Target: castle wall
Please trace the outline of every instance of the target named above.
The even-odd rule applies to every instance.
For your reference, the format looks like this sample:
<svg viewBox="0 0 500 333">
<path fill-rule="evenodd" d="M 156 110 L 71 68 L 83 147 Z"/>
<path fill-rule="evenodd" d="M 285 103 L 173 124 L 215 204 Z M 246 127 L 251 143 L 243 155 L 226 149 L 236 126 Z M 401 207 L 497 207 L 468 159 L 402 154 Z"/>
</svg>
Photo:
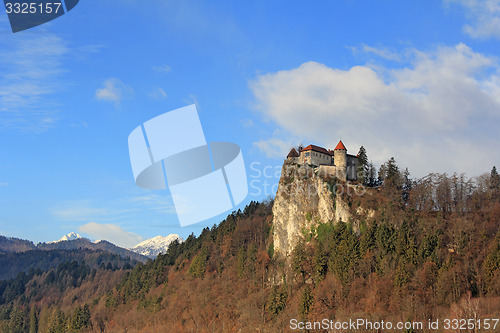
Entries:
<svg viewBox="0 0 500 333">
<path fill-rule="evenodd" d="M 346 161 L 347 167 L 347 179 L 350 180 L 357 180 L 357 169 L 358 161 L 356 156 L 351 155 L 347 155 Z"/>
<path fill-rule="evenodd" d="M 332 160 L 330 155 L 324 154 L 319 152 L 308 150 L 310 151 L 305 151 L 301 152 L 301 156 L 300 158 L 302 162 L 303 160 L 305 164 L 310 164 L 318 166 L 323 165 L 330 165 L 332 164 Z"/>
</svg>

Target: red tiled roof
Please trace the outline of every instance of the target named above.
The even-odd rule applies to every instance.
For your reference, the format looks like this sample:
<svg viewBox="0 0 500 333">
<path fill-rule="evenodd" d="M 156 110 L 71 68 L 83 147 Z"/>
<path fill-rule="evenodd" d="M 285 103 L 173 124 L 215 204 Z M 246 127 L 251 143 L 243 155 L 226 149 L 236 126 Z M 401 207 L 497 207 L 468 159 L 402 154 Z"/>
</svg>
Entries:
<svg viewBox="0 0 500 333">
<path fill-rule="evenodd" d="M 344 145 L 341 140 L 340 140 L 338 144 L 337 145 L 334 150 L 347 150 L 345 146 Z"/>
<path fill-rule="evenodd" d="M 297 151 L 296 151 L 293 147 L 287 156 L 287 158 L 292 157 L 299 157 L 299 155 Z"/>
<path fill-rule="evenodd" d="M 306 151 L 310 150 L 323 153 L 324 154 L 331 155 L 331 153 L 327 150 L 324 148 L 317 146 L 310 144 L 312 145 L 307 146 L 306 148 L 302 149 L 302 151 Z"/>
</svg>

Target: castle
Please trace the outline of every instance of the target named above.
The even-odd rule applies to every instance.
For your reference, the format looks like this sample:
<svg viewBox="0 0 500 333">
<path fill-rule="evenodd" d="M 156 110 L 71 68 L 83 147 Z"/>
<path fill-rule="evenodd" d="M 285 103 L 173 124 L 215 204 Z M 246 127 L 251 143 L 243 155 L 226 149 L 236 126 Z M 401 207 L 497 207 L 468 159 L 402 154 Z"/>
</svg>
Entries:
<svg viewBox="0 0 500 333">
<path fill-rule="evenodd" d="M 287 156 L 287 160 L 299 164 L 306 164 L 311 165 L 316 168 L 318 168 L 318 172 L 322 175 L 334 176 L 343 181 L 352 180 L 357 180 L 357 172 L 356 172 L 358 163 L 357 156 L 347 154 L 347 149 L 341 140 L 340 140 L 334 150 L 329 150 L 312 144 L 304 148 L 299 148 L 299 152 L 293 147 Z"/>
</svg>

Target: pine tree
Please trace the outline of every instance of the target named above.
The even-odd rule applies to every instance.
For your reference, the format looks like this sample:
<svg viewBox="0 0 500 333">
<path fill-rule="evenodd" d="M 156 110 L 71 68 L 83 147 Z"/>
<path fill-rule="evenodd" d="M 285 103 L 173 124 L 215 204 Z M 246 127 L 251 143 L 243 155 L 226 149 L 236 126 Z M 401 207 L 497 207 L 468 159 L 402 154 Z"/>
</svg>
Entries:
<svg viewBox="0 0 500 333">
<path fill-rule="evenodd" d="M 10 318 L 9 327 L 9 331 L 13 333 L 24 333 L 25 331 L 24 312 L 21 308 L 15 307 L 14 308 L 11 313 Z"/>
<path fill-rule="evenodd" d="M 493 167 L 490 174 L 490 189 L 494 191 L 499 189 L 500 187 L 500 176 L 497 171 L 496 166 L 493 166 Z"/>
<path fill-rule="evenodd" d="M 288 294 L 286 290 L 285 286 L 280 287 L 274 286 L 272 289 L 267 302 L 266 309 L 272 316 L 276 316 L 285 309 L 288 297 Z"/>
<path fill-rule="evenodd" d="M 368 165 L 367 177 L 366 182 L 366 186 L 373 187 L 379 185 L 377 179 L 377 172 L 372 162 L 371 161 Z"/>
<path fill-rule="evenodd" d="M 188 273 L 194 278 L 201 278 L 204 276 L 206 269 L 206 264 L 208 260 L 208 252 L 206 248 L 204 248 L 206 247 L 202 248 L 199 254 L 194 257 L 190 266 L 188 270 Z"/>
<path fill-rule="evenodd" d="M 244 278 L 245 276 L 245 269 L 246 259 L 247 255 L 245 247 L 241 247 L 238 253 L 237 258 L 237 266 L 238 274 L 240 278 Z"/>
<path fill-rule="evenodd" d="M 366 150 L 363 146 L 361 146 L 358 153 L 357 158 L 358 163 L 357 170 L 357 174 L 358 182 L 362 184 L 367 185 L 368 167 L 368 160 Z"/>
<path fill-rule="evenodd" d="M 29 332 L 32 333 L 37 333 L 38 331 L 38 314 L 36 309 L 35 306 L 33 306 L 30 311 L 30 315 L 29 320 L 30 325 Z"/>
<path fill-rule="evenodd" d="M 382 164 L 379 169 L 378 174 L 377 185 L 381 185 L 384 184 L 385 180 L 387 176 L 387 166 L 386 164 Z"/>
<path fill-rule="evenodd" d="M 412 181 L 410 177 L 410 172 L 409 174 L 408 168 L 406 168 L 403 174 L 403 201 L 404 203 L 408 203 L 410 196 L 410 192 L 412 188 Z"/>
<path fill-rule="evenodd" d="M 483 265 L 484 274 L 488 291 L 492 291 L 492 287 L 494 280 L 495 276 L 500 272 L 500 231 L 496 237 L 494 245 L 490 251 Z"/>
<path fill-rule="evenodd" d="M 303 317 L 307 316 L 314 301 L 314 297 L 310 288 L 309 285 L 306 285 L 300 301 L 299 311 L 300 313 Z"/>
<path fill-rule="evenodd" d="M 389 180 L 398 180 L 398 179 L 400 176 L 399 168 L 398 167 L 394 158 L 395 157 L 391 157 L 387 163 L 386 177 L 385 178 Z"/>
<path fill-rule="evenodd" d="M 301 276 L 303 281 L 305 281 L 307 272 L 306 273 L 305 264 L 306 259 L 307 261 L 307 256 L 304 243 L 300 241 L 293 250 L 292 255 L 292 270 L 297 274 Z"/>
<path fill-rule="evenodd" d="M 59 307 L 56 307 L 53 312 L 49 320 L 49 324 L 47 332 L 52 333 L 64 333 L 66 330 L 66 318 L 64 314 L 60 309 Z"/>
<path fill-rule="evenodd" d="M 327 254 L 323 251 L 323 247 L 321 244 L 317 247 L 314 259 L 314 267 L 316 279 L 318 282 L 322 280 L 325 276 L 327 272 L 328 264 L 328 258 Z"/>
<path fill-rule="evenodd" d="M 90 309 L 88 304 L 86 303 L 85 303 L 82 309 L 81 314 L 82 327 L 87 327 L 92 328 L 91 317 Z"/>
</svg>

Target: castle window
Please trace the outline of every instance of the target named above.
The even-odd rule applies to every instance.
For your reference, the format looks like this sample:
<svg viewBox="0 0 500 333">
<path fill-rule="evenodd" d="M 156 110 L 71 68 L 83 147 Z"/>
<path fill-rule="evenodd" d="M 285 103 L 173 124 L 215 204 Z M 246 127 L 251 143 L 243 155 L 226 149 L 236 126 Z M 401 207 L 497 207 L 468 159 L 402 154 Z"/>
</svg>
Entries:
<svg viewBox="0 0 500 333">
<path fill-rule="evenodd" d="M 310 154 L 308 151 L 305 155 L 307 157 L 309 157 L 309 153 Z"/>
</svg>

